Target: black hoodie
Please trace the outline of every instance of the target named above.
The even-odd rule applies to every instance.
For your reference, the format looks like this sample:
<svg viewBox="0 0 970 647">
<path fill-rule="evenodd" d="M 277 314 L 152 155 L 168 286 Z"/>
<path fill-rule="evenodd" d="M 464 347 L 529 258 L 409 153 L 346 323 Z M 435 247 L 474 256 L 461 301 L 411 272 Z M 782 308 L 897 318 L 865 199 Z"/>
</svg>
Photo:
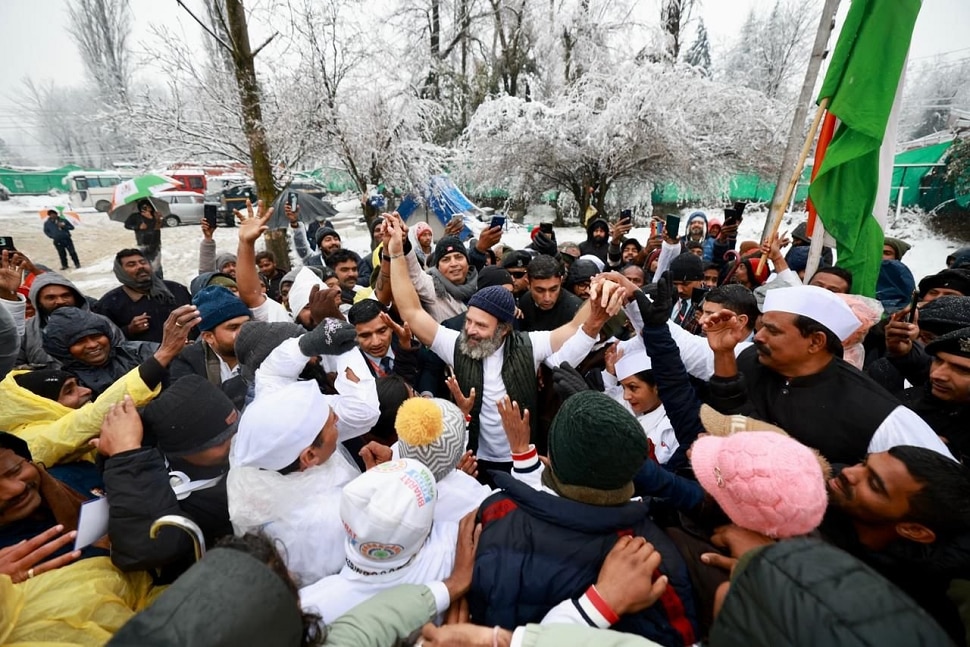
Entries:
<svg viewBox="0 0 970 647">
<path fill-rule="evenodd" d="M 587 240 L 581 243 L 579 246 L 581 254 L 586 255 L 593 255 L 601 259 L 605 265 L 608 261 L 608 256 L 610 229 L 608 222 L 604 218 L 596 217 L 587 226 Z M 606 230 L 606 235 L 602 241 L 595 241 L 593 238 L 593 231 L 596 226 L 601 226 Z"/>
</svg>

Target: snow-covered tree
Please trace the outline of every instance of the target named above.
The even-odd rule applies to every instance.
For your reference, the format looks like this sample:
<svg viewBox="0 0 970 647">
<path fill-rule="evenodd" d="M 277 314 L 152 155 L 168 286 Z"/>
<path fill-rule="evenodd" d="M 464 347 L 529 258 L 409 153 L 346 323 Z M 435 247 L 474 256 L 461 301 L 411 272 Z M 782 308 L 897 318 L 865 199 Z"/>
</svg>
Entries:
<svg viewBox="0 0 970 647">
<path fill-rule="evenodd" d="M 802 75 L 810 57 L 811 45 L 818 19 L 820 6 L 817 0 L 776 0 L 766 15 L 751 9 L 738 35 L 738 39 L 725 58 L 721 76 L 728 82 L 742 85 L 748 88 L 760 91 L 773 98 L 782 96 L 793 90 Z"/>
<path fill-rule="evenodd" d="M 710 45 L 706 28 L 702 19 L 698 21 L 697 35 L 695 40 L 684 56 L 684 62 L 694 68 L 706 75 L 710 74 L 711 62 Z"/>
<path fill-rule="evenodd" d="M 944 57 L 935 57 L 909 66 L 904 77 L 904 95 L 898 132 L 903 140 L 915 139 L 950 129 L 950 112 L 954 109 L 970 110 L 970 59 L 964 58 L 949 60 Z"/>
<path fill-rule="evenodd" d="M 130 88 L 132 75 L 132 60 L 128 39 L 133 27 L 128 0 L 73 0 L 68 6 L 69 23 L 68 29 L 80 51 L 85 70 L 95 85 L 104 101 L 124 100 Z"/>
<path fill-rule="evenodd" d="M 769 168 L 780 155 L 781 109 L 761 94 L 707 80 L 689 69 L 651 63 L 639 65 L 631 63 L 617 69 L 592 71 L 547 102 L 528 101 L 515 97 L 501 97 L 480 105 L 463 137 L 456 176 L 480 187 L 504 187 L 514 196 L 532 200 L 553 187 L 572 193 L 581 214 L 591 204 L 602 212 L 617 191 L 643 190 L 648 193 L 655 184 L 672 182 L 707 193 L 722 192 L 731 172 Z"/>
<path fill-rule="evenodd" d="M 102 163 L 99 129 L 95 126 L 87 127 L 98 120 L 91 116 L 98 113 L 99 107 L 91 94 L 80 88 L 61 87 L 51 82 L 36 82 L 30 79 L 24 79 L 22 89 L 13 99 L 21 107 L 32 125 L 35 136 L 47 148 L 48 156 L 41 155 L 41 161 L 51 163 L 73 163 L 85 166 L 96 166 Z M 113 152 L 107 148 L 106 153 Z"/>
<path fill-rule="evenodd" d="M 665 49 L 665 57 L 667 61 L 673 63 L 679 60 L 682 45 L 684 40 L 683 36 L 697 0 L 662 0 L 660 22 L 665 35 L 666 44 Z"/>
</svg>

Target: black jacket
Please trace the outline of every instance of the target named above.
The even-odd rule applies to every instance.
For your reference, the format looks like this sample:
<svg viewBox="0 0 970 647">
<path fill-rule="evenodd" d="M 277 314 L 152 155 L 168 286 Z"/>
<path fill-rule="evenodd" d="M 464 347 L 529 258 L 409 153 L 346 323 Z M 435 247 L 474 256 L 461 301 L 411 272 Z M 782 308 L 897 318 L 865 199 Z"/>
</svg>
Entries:
<svg viewBox="0 0 970 647">
<path fill-rule="evenodd" d="M 103 477 L 109 504 L 109 535 L 112 545 L 111 560 L 122 571 L 155 570 L 157 583 L 169 583 L 193 564 L 194 558 L 193 543 L 186 533 L 174 527 L 163 527 L 154 541 L 149 536 L 149 528 L 158 517 L 171 514 L 183 515 L 197 523 L 203 531 L 208 548 L 220 538 L 233 532 L 229 519 L 225 477 L 214 487 L 193 492 L 180 502 L 169 484 L 169 470 L 162 455 L 156 448 L 144 447 L 107 458 L 103 464 Z M 177 467 L 193 479 L 206 479 L 228 470 L 228 465 L 222 468 L 194 469 L 183 463 Z"/>
<path fill-rule="evenodd" d="M 865 458 L 872 436 L 888 415 L 899 405 L 898 401 L 871 379 L 839 358 L 833 358 L 827 367 L 813 375 L 788 379 L 759 362 L 756 348 L 752 346 L 738 356 L 738 375 L 731 378 L 713 377 L 710 381 L 711 405 L 723 413 L 748 415 L 779 426 L 800 442 L 819 451 L 832 463 L 854 464 Z"/>
<path fill-rule="evenodd" d="M 241 411 L 245 408 L 247 387 L 242 375 L 236 375 L 223 383 L 221 379 L 220 366 L 218 358 L 208 345 L 200 338 L 194 343 L 186 346 L 172 362 L 169 368 L 172 383 L 189 374 L 199 375 L 205 378 L 211 383 L 219 387 L 233 402 L 237 409 Z"/>
<path fill-rule="evenodd" d="M 495 481 L 502 490 L 484 501 L 478 514 L 483 526 L 475 560 L 472 585 L 467 598 L 472 616 L 482 625 L 500 625 L 508 629 L 539 620 L 554 606 L 563 600 L 579 598 L 596 579 L 602 562 L 621 535 L 644 536 L 664 556 L 659 571 L 669 577 L 669 585 L 662 599 L 643 611 L 622 617 L 612 628 L 617 631 L 641 635 L 665 646 L 683 646 L 695 643 L 697 628 L 694 601 L 686 566 L 672 542 L 650 518 L 648 505 L 639 501 L 616 506 L 594 506 L 537 491 L 505 474 L 493 471 Z"/>
<path fill-rule="evenodd" d="M 937 434 L 945 439 L 952 454 L 965 465 L 970 457 L 970 403 L 964 402 L 954 403 L 941 400 L 932 395 L 930 383 L 928 383 L 922 386 L 915 386 L 905 390 L 901 396 L 901 402 L 922 418 Z"/>
<path fill-rule="evenodd" d="M 528 291 L 519 298 L 518 305 L 523 314 L 520 327 L 522 331 L 551 331 L 571 321 L 583 303 L 581 299 L 565 289 L 561 289 L 558 300 L 550 310 L 542 310 L 537 307 L 530 291 Z"/>
<path fill-rule="evenodd" d="M 609 224 L 605 219 L 597 217 L 592 220 L 586 227 L 587 235 L 587 240 L 580 243 L 579 247 L 581 254 L 585 255 L 589 254 L 600 258 L 604 264 L 608 263 L 609 239 L 609 233 L 610 229 Z M 607 234 L 602 241 L 595 241 L 592 237 L 592 231 L 597 225 L 602 226 L 606 229 Z"/>
<path fill-rule="evenodd" d="M 799 539 L 783 541 L 746 556 L 735 570 L 729 592 L 711 630 L 709 643 L 711 647 L 818 647 L 945 646 L 951 644 L 943 630 L 917 605 L 901 591 L 870 568 L 848 554 L 817 540 Z"/>
</svg>

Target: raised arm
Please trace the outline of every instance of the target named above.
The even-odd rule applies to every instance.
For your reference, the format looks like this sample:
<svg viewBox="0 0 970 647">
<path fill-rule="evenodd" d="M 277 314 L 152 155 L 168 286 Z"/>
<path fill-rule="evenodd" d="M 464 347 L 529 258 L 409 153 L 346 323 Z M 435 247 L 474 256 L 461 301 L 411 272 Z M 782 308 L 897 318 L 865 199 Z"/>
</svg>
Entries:
<svg viewBox="0 0 970 647">
<path fill-rule="evenodd" d="M 204 237 L 200 243 L 199 251 L 198 272 L 201 273 L 217 271 L 220 269 L 215 267 L 216 247 L 216 243 L 213 239 L 213 228 L 209 226 L 208 220 L 202 219 L 201 228 Z"/>
<path fill-rule="evenodd" d="M 388 248 L 391 270 L 391 286 L 394 302 L 402 319 L 407 323 L 414 334 L 423 344 L 430 345 L 438 332 L 439 323 L 422 308 L 418 295 L 410 278 L 407 261 L 405 257 L 403 240 L 404 230 L 400 219 L 392 216 L 388 221 L 391 232 Z"/>
<path fill-rule="evenodd" d="M 255 259 L 255 242 L 268 228 L 266 224 L 272 213 L 272 205 L 263 210 L 262 201 L 257 202 L 255 212 L 250 201 L 246 200 L 247 211 L 245 215 L 238 210 L 234 211 L 239 222 L 237 256 L 236 281 L 240 299 L 250 308 L 255 308 L 261 305 L 267 297 L 262 293 L 261 283 L 258 277 Z"/>
</svg>

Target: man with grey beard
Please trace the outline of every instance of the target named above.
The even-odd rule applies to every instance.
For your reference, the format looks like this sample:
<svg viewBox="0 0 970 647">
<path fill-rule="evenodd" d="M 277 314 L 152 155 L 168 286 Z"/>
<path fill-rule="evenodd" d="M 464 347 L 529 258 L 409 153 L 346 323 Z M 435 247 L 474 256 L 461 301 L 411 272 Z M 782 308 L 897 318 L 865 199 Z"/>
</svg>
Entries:
<svg viewBox="0 0 970 647">
<path fill-rule="evenodd" d="M 556 368 L 564 361 L 576 366 L 590 352 L 602 327 L 622 306 L 624 296 L 614 290 L 604 305 L 596 288 L 587 303 L 570 322 L 551 331 L 514 332 L 512 328 L 516 305 L 513 295 L 503 286 L 492 286 L 479 290 L 470 298 L 462 332 L 446 329 L 423 309 L 409 276 L 403 249 L 406 227 L 395 213 L 387 218 L 391 233 L 387 251 L 391 260 L 391 285 L 394 302 L 403 320 L 407 322 L 415 336 L 452 368 L 460 386 L 468 394 L 474 389 L 475 397 L 469 423 L 469 448 L 477 454 L 480 481 L 492 485 L 490 470 L 510 471 L 515 457 L 511 453 L 497 404 L 507 395 L 529 419 L 534 426 L 539 417 L 536 408 L 538 397 L 537 371 L 541 362 Z"/>
</svg>

